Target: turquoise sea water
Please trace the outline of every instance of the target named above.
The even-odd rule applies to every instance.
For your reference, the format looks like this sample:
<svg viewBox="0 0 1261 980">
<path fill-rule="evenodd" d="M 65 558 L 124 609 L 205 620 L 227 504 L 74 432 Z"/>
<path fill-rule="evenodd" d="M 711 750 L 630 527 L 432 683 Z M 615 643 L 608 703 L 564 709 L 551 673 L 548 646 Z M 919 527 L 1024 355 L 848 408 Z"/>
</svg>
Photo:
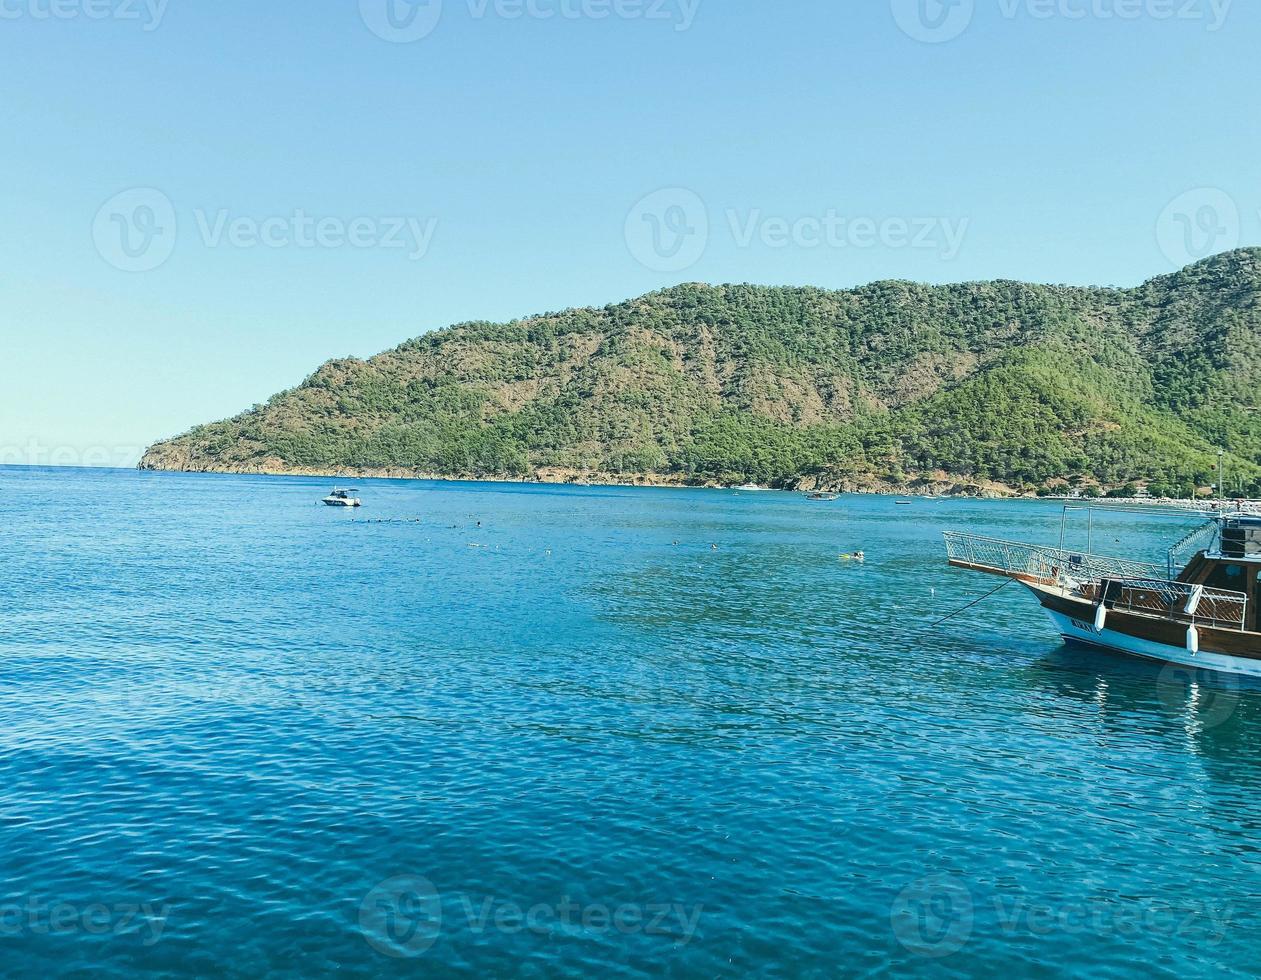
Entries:
<svg viewBox="0 0 1261 980">
<path fill-rule="evenodd" d="M 361 481 L 361 512 L 319 507 L 326 480 L 4 468 L 0 592 L 0 974 L 35 975 L 691 977 L 798 976 L 1246 976 L 1261 970 L 1261 691 L 1235 682 L 1063 646 L 1031 598 L 1014 586 L 937 629 L 924 629 L 996 583 L 944 566 L 939 531 L 949 527 L 1055 542 L 1061 509 L 1048 503 L 849 498 L 817 504 L 791 494 Z M 1157 557 L 1183 527 L 1123 514 L 1096 524 L 1096 550 Z M 866 565 L 837 560 L 862 547 Z"/>
</svg>

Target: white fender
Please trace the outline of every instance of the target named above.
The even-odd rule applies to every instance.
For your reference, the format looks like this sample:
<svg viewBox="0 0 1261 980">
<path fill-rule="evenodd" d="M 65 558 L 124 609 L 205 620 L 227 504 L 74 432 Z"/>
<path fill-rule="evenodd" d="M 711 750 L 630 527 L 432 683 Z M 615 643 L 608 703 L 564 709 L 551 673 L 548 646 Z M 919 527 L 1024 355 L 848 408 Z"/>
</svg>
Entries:
<svg viewBox="0 0 1261 980">
<path fill-rule="evenodd" d="M 1094 619 L 1094 626 L 1095 632 L 1099 633 L 1103 631 L 1107 615 L 1107 608 L 1102 601 L 1097 607 Z"/>
<path fill-rule="evenodd" d="M 1186 642 L 1186 649 L 1193 655 L 1198 655 L 1200 646 L 1200 639 L 1197 627 L 1193 625 L 1188 628 Z"/>
</svg>

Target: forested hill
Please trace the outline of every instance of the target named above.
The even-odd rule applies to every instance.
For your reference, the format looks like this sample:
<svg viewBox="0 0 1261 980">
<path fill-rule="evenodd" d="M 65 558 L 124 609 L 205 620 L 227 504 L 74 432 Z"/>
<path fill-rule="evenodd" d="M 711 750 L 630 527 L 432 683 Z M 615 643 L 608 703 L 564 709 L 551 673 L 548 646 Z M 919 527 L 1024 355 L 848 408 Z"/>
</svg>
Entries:
<svg viewBox="0 0 1261 980">
<path fill-rule="evenodd" d="M 884 281 L 851 291 L 686 284 L 611 306 L 551 313 L 505 324 L 467 323 L 426 334 L 367 360 L 330 360 L 301 384 L 230 420 L 204 425 L 149 449 L 141 466 L 158 469 L 503 477 L 858 487 L 908 484 L 918 479 L 1025 490 L 1064 482 L 1113 487 L 1129 482 L 1205 486 L 1214 476 L 1218 445 L 1227 447 L 1231 479 L 1261 482 L 1261 248 L 1223 254 L 1133 289 L 1031 285 L 1006 281 L 940 286 Z"/>
</svg>

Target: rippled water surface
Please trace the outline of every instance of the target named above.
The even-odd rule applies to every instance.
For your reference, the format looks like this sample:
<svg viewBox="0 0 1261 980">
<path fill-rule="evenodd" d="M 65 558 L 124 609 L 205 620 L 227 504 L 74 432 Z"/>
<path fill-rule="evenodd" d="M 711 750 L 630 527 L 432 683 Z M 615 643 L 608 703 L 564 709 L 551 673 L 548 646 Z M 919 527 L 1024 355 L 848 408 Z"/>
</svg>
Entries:
<svg viewBox="0 0 1261 980">
<path fill-rule="evenodd" d="M 9 975 L 344 975 L 677 977 L 947 975 L 1243 976 L 1261 972 L 1261 691 L 1232 682 L 1063 646 L 1029 595 L 1015 585 L 935 629 L 931 624 L 988 591 L 994 580 L 945 567 L 939 533 L 950 526 L 1011 538 L 1057 541 L 1061 509 L 1049 503 L 859 499 L 814 504 L 789 494 L 362 481 L 361 512 L 319 507 L 327 481 L 6 468 L 0 616 L 0 972 Z M 1159 557 L 1184 526 L 1124 514 L 1095 523 L 1096 550 Z M 862 547 L 866 565 L 837 558 Z"/>
</svg>

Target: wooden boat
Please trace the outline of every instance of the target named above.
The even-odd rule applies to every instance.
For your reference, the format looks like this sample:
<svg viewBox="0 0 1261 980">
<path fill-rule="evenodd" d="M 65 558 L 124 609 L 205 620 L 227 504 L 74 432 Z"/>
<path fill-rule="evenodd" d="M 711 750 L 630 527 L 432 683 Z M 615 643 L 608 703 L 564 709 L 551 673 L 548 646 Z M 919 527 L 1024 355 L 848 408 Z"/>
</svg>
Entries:
<svg viewBox="0 0 1261 980">
<path fill-rule="evenodd" d="M 1261 582 L 1261 515 L 1240 513 L 1183 513 L 1209 519 L 1169 549 L 1165 565 L 1072 552 L 1061 547 L 1051 548 L 953 532 L 945 532 L 949 565 L 1017 580 L 1034 594 L 1064 639 L 1163 662 L 1261 677 L 1261 600 Z"/>
</svg>

